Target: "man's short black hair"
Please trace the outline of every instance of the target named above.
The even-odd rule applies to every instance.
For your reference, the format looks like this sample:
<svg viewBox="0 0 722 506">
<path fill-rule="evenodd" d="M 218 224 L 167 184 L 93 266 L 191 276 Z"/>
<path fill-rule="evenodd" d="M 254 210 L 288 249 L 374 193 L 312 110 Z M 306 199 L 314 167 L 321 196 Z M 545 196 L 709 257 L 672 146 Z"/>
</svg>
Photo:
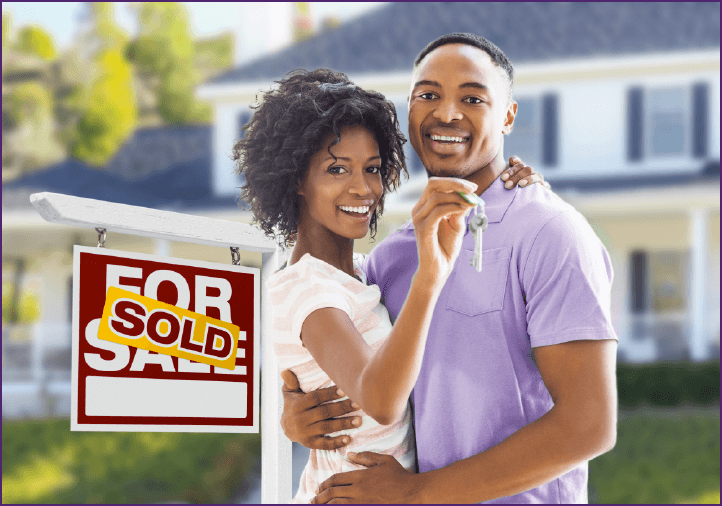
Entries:
<svg viewBox="0 0 722 506">
<path fill-rule="evenodd" d="M 509 85 L 509 96 L 511 99 L 514 77 L 514 70 L 511 62 L 500 48 L 485 38 L 472 33 L 452 33 L 440 37 L 429 43 L 418 55 L 414 63 L 414 70 L 418 67 L 422 60 L 432 51 L 441 46 L 449 44 L 463 44 L 479 48 L 488 54 L 496 66 L 502 69 L 506 73 Z"/>
</svg>

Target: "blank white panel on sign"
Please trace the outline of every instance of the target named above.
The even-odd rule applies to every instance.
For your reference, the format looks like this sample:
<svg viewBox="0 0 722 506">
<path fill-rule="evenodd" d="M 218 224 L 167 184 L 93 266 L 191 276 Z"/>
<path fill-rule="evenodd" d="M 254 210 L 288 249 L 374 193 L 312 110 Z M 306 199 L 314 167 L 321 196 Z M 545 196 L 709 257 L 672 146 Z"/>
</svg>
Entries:
<svg viewBox="0 0 722 506">
<path fill-rule="evenodd" d="M 105 377 L 89 375 L 86 379 L 86 415 L 91 416 L 157 416 L 223 418 L 244 418 L 247 414 L 247 383 L 229 382 Z M 219 398 L 226 399 L 226 402 L 218 402 Z"/>
</svg>

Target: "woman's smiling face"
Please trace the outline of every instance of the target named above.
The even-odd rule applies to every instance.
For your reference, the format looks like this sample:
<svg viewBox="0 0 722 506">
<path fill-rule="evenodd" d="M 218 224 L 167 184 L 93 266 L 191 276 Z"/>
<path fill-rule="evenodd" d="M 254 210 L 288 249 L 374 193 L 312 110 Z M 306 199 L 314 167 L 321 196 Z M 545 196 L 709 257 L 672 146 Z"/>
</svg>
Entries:
<svg viewBox="0 0 722 506">
<path fill-rule="evenodd" d="M 333 134 L 325 140 L 322 148 L 311 157 L 308 170 L 299 187 L 298 193 L 302 198 L 299 228 L 317 238 L 324 234 L 349 239 L 361 239 L 368 233 L 371 218 L 383 194 L 383 187 L 380 168 L 382 162 L 377 141 L 372 133 L 363 126 L 358 125 L 341 128 L 339 142 L 328 148 L 336 138 Z"/>
</svg>

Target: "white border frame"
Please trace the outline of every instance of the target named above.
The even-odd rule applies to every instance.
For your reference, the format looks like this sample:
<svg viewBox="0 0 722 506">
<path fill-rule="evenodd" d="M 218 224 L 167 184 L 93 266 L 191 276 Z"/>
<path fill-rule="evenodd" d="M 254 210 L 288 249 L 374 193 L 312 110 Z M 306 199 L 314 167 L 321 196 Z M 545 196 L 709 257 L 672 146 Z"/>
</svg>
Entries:
<svg viewBox="0 0 722 506">
<path fill-rule="evenodd" d="M 261 328 L 260 295 L 260 269 L 249 267 L 223 264 L 130 252 L 94 247 L 88 247 L 75 245 L 73 253 L 73 298 L 72 331 L 71 427 L 71 431 L 137 432 L 178 432 L 201 433 L 259 433 L 260 395 L 260 334 Z M 207 425 L 146 425 L 124 424 L 81 424 L 77 422 L 79 350 L 80 334 L 79 317 L 80 255 L 83 252 L 118 257 L 188 266 L 230 271 L 254 275 L 254 301 L 253 348 L 254 352 L 253 363 L 253 425 L 248 427 L 238 427 Z"/>
</svg>

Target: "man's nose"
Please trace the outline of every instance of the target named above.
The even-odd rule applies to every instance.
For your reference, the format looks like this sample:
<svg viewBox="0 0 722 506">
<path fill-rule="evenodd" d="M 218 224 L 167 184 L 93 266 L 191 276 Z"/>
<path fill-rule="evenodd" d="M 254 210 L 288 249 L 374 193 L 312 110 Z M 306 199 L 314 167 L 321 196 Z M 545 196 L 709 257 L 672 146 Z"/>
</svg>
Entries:
<svg viewBox="0 0 722 506">
<path fill-rule="evenodd" d="M 440 121 L 444 123 L 450 123 L 456 120 L 461 120 L 463 115 L 457 104 L 452 100 L 445 100 L 443 99 L 438 101 L 438 104 L 434 111 L 433 116 Z"/>
</svg>

